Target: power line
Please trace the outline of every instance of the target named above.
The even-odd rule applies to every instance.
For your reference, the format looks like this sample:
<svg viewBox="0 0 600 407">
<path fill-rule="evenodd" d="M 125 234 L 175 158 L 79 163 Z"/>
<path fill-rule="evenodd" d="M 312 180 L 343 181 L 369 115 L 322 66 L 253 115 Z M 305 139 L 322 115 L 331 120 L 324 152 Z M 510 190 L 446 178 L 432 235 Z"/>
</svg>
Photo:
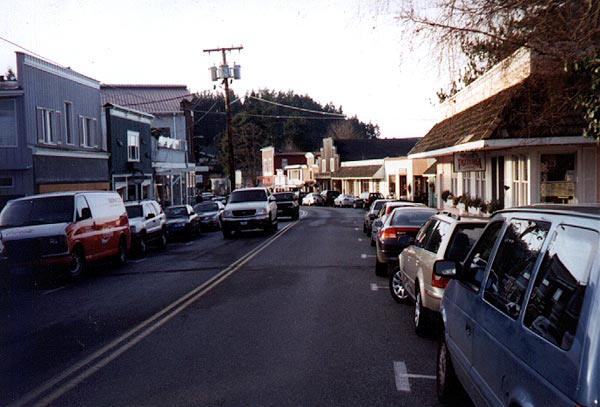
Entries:
<svg viewBox="0 0 600 407">
<path fill-rule="evenodd" d="M 246 97 L 250 98 L 267 103 L 286 108 L 305 112 L 312 113 L 329 116 L 335 116 L 343 118 L 347 118 L 345 114 L 332 113 L 314 110 L 301 108 L 293 106 L 287 105 L 264 99 L 253 96 L 248 96 Z"/>
</svg>

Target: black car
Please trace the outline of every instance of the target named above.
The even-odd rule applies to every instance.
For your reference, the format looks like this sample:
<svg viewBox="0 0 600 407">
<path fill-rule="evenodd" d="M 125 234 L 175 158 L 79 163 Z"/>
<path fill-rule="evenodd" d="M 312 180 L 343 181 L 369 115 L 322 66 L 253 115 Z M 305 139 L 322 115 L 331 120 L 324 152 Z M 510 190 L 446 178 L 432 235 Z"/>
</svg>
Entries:
<svg viewBox="0 0 600 407">
<path fill-rule="evenodd" d="M 334 200 L 340 195 L 340 191 L 330 190 L 325 190 L 321 192 L 321 194 L 325 206 L 334 206 Z"/>
<path fill-rule="evenodd" d="M 164 210 L 167 220 L 167 232 L 169 237 L 181 237 L 190 238 L 195 235 L 198 235 L 200 231 L 200 219 L 193 209 L 190 205 L 179 205 L 175 206 L 170 206 Z"/>
<path fill-rule="evenodd" d="M 200 225 L 203 230 L 221 230 L 221 218 L 224 207 L 223 203 L 220 201 L 206 201 L 194 205 L 194 210 L 198 215 L 200 219 Z"/>
<path fill-rule="evenodd" d="M 385 222 L 378 232 L 376 239 L 376 255 L 375 274 L 378 276 L 388 276 L 388 272 L 398 267 L 398 257 L 402 250 L 411 244 L 414 238 L 421 227 L 430 217 L 437 213 L 436 209 L 425 207 L 398 207 L 393 210 L 387 218 Z"/>
<path fill-rule="evenodd" d="M 294 220 L 299 219 L 299 205 L 298 201 L 294 192 L 280 192 L 272 194 L 276 201 L 277 208 L 277 212 L 278 216 L 286 216 L 290 217 Z"/>
</svg>

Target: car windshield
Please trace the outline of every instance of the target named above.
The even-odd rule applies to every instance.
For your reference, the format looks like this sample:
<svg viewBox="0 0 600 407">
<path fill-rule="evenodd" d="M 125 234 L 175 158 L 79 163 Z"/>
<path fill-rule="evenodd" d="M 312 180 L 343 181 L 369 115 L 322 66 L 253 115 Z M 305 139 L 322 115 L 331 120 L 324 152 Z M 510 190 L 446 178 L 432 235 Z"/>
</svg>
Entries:
<svg viewBox="0 0 600 407">
<path fill-rule="evenodd" d="M 276 201 L 289 201 L 294 200 L 294 194 L 292 193 L 277 193 L 279 194 L 274 194 Z"/>
<path fill-rule="evenodd" d="M 411 226 L 419 226 L 423 224 L 431 216 L 437 212 L 434 210 L 421 210 L 415 211 L 409 210 L 411 211 L 394 211 L 390 223 L 391 226 L 398 226 L 402 225 Z"/>
<path fill-rule="evenodd" d="M 253 201 L 267 201 L 267 196 L 264 190 L 257 189 L 255 190 L 243 190 L 233 191 L 230 198 L 229 203 L 235 203 Z"/>
<path fill-rule="evenodd" d="M 201 203 L 194 206 L 194 209 L 196 213 L 209 212 L 218 211 L 219 208 L 217 203 L 211 202 L 207 202 L 205 203 Z"/>
<path fill-rule="evenodd" d="M 74 214 L 74 200 L 72 196 L 60 196 L 56 197 L 49 197 L 37 199 L 32 199 L 9 202 L 0 215 L 0 228 L 15 227 L 33 225 L 59 223 L 72 222 Z"/>
<path fill-rule="evenodd" d="M 166 208 L 164 212 L 165 212 L 167 218 L 172 218 L 187 217 L 188 213 L 186 207 L 169 207 L 171 208 Z"/>
<path fill-rule="evenodd" d="M 143 210 L 141 205 L 128 205 L 130 206 L 126 206 L 126 211 L 129 218 L 134 218 L 143 217 Z"/>
</svg>

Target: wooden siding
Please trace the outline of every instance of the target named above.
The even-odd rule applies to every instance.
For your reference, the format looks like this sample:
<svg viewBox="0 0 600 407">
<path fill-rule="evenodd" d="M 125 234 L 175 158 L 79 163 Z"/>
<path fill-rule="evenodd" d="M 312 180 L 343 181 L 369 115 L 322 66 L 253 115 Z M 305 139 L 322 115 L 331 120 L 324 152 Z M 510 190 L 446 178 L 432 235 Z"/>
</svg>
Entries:
<svg viewBox="0 0 600 407">
<path fill-rule="evenodd" d="M 107 109 L 106 119 L 107 121 L 107 135 L 111 157 L 109 166 L 111 174 L 131 174 L 134 169 L 140 170 L 144 173 L 152 173 L 152 147 L 150 131 L 150 125 L 148 124 L 122 118 L 110 115 L 110 109 Z M 135 131 L 139 133 L 140 139 L 140 161 L 128 163 L 127 131 Z"/>
</svg>

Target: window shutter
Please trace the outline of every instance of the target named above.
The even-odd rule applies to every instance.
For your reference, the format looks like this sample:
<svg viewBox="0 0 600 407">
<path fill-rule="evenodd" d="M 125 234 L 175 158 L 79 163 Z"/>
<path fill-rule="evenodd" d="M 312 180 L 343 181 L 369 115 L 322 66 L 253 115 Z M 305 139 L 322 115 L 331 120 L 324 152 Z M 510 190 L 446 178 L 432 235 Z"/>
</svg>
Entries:
<svg viewBox="0 0 600 407">
<path fill-rule="evenodd" d="M 43 109 L 39 108 L 36 108 L 37 134 L 37 142 L 39 143 L 43 143 L 44 141 L 44 126 Z"/>
<path fill-rule="evenodd" d="M 78 127 L 79 143 L 77 143 L 81 146 L 84 146 L 84 119 L 82 116 L 78 116 Z"/>
<path fill-rule="evenodd" d="M 54 114 L 54 119 L 52 123 L 53 128 L 52 131 L 53 132 L 52 137 L 53 141 L 58 144 L 61 144 L 63 140 L 62 139 L 62 129 L 61 112 L 59 111 L 55 111 Z"/>
</svg>

